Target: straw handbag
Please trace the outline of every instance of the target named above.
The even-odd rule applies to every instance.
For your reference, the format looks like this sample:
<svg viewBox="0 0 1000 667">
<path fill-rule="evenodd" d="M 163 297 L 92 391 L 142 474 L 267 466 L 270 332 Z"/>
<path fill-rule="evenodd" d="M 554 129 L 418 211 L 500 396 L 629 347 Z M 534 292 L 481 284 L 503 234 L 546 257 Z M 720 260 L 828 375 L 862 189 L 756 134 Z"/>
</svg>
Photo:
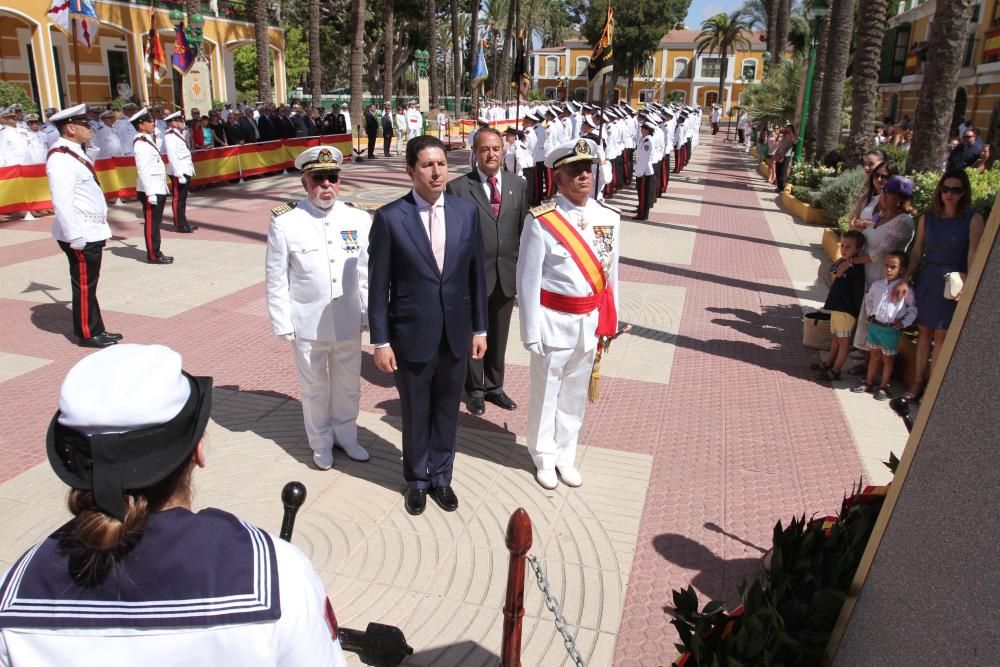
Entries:
<svg viewBox="0 0 1000 667">
<path fill-rule="evenodd" d="M 807 313 L 803 317 L 803 345 L 813 349 L 828 351 L 831 347 L 832 341 L 832 335 L 830 325 L 830 317 L 829 313 L 818 312 Z"/>
</svg>

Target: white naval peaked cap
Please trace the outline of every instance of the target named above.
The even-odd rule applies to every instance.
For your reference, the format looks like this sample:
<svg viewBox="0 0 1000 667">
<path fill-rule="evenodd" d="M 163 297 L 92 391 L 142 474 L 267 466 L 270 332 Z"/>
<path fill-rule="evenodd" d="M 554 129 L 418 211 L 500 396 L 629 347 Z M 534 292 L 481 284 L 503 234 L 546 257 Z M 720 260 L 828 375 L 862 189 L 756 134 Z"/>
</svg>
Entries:
<svg viewBox="0 0 1000 667">
<path fill-rule="evenodd" d="M 588 139 L 580 138 L 572 141 L 565 142 L 551 149 L 546 155 L 544 162 L 546 167 L 554 169 L 576 162 L 585 161 L 595 163 L 599 160 L 596 143 Z"/>
<path fill-rule="evenodd" d="M 102 112 L 99 117 L 102 118 L 112 116 L 112 117 L 116 115 L 116 114 L 115 110 L 109 109 Z"/>
<path fill-rule="evenodd" d="M 133 123 L 139 120 L 145 116 L 151 116 L 151 112 L 147 107 L 143 107 L 136 113 L 129 117 L 129 121 Z"/>
<path fill-rule="evenodd" d="M 49 117 L 49 121 L 55 123 L 55 122 L 64 121 L 79 117 L 85 117 L 87 112 L 87 105 L 82 103 L 75 106 L 67 108 L 57 112 Z"/>
<path fill-rule="evenodd" d="M 582 122 L 588 125 L 593 128 L 597 127 L 594 120 L 591 115 L 587 114 L 582 116 Z"/>
<path fill-rule="evenodd" d="M 88 355 L 75 364 L 66 377 L 61 388 L 59 400 L 59 423 L 90 435 L 128 431 L 166 423 L 177 415 L 188 400 L 191 390 L 190 384 L 182 372 L 182 359 L 179 353 L 163 345 L 119 344 Z"/>
<path fill-rule="evenodd" d="M 11 116 L 15 115 L 15 106 L 11 104 L 11 106 L 0 108 L 0 117 L 4 117 Z"/>
<path fill-rule="evenodd" d="M 333 146 L 321 145 L 304 150 L 297 158 L 294 163 L 294 167 L 304 172 L 315 171 L 340 171 L 343 160 L 343 155 L 340 150 Z"/>
<path fill-rule="evenodd" d="M 183 116 L 182 112 L 178 110 L 168 115 L 163 118 L 164 122 L 169 121 L 176 119 L 179 119 L 183 120 Z"/>
</svg>

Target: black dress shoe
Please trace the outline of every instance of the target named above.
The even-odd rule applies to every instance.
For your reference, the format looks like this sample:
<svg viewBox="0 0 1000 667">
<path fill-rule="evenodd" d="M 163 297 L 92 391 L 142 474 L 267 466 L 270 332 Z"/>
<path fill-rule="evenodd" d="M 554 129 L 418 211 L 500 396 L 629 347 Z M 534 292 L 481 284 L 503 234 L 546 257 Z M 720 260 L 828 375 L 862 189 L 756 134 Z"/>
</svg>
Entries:
<svg viewBox="0 0 1000 667">
<path fill-rule="evenodd" d="M 190 226 L 187 226 L 183 227 L 177 227 L 176 230 L 179 233 L 193 233 L 194 229 L 194 228 Z"/>
<path fill-rule="evenodd" d="M 426 505 L 427 490 L 423 489 L 409 488 L 405 495 L 404 507 L 409 514 L 414 516 L 422 514 L 424 512 Z"/>
<path fill-rule="evenodd" d="M 172 264 L 175 258 L 164 255 L 160 255 L 157 259 L 153 260 L 149 260 L 149 263 L 154 264 L 158 264 L 165 265 Z"/>
<path fill-rule="evenodd" d="M 107 336 L 103 333 L 89 338 L 81 338 L 78 343 L 80 347 L 97 348 L 104 348 L 116 344 L 117 340 Z"/>
<path fill-rule="evenodd" d="M 459 503 L 458 499 L 451 486 L 433 487 L 430 494 L 440 507 L 446 511 L 451 512 L 457 510 Z"/>
<path fill-rule="evenodd" d="M 105 331 L 100 335 L 110 339 L 117 342 L 123 339 L 123 335 L 119 333 L 114 333 Z"/>
<path fill-rule="evenodd" d="M 487 393 L 484 399 L 490 402 L 505 410 L 515 410 L 517 405 L 504 391 L 500 390 L 501 391 Z"/>
<path fill-rule="evenodd" d="M 485 405 L 483 397 L 473 396 L 468 399 L 466 405 L 469 413 L 475 416 L 482 416 L 485 412 Z"/>
</svg>

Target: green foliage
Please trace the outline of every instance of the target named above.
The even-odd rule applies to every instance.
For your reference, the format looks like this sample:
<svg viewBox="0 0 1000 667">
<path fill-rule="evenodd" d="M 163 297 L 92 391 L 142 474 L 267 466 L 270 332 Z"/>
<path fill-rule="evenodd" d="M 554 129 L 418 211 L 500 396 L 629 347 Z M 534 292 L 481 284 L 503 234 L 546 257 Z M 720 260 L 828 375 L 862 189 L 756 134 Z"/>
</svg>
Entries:
<svg viewBox="0 0 1000 667">
<path fill-rule="evenodd" d="M 803 186 L 809 189 L 819 189 L 822 185 L 824 179 L 833 177 L 837 174 L 833 168 L 801 161 L 795 164 L 787 180 L 790 184 Z"/>
<path fill-rule="evenodd" d="M 974 169 L 966 169 L 972 188 L 972 207 L 986 218 L 990 213 L 1000 187 L 1000 163 L 996 163 L 993 168 L 981 173 Z M 941 176 L 941 172 L 916 172 L 909 176 L 914 182 L 914 195 L 912 201 L 913 206 L 919 215 L 931 209 L 933 201 L 933 193 Z"/>
<path fill-rule="evenodd" d="M 285 28 L 285 48 L 284 52 L 285 62 L 286 80 L 288 88 L 305 85 L 306 77 L 309 71 L 308 40 L 304 28 L 300 25 L 296 25 Z"/>
<path fill-rule="evenodd" d="M 905 173 L 909 152 L 902 148 L 887 143 L 878 147 L 886 153 L 887 159 L 895 162 L 898 166 L 901 173 Z"/>
<path fill-rule="evenodd" d="M 37 106 L 27 93 L 24 88 L 19 85 L 13 84 L 6 81 L 0 80 L 0 107 L 6 107 L 16 103 L 19 104 L 25 113 L 37 113 L 39 110 Z"/>
<path fill-rule="evenodd" d="M 793 518 L 786 528 L 778 521 L 773 532 L 770 568 L 764 575 L 741 587 L 742 607 L 732 613 L 725 613 L 720 602 L 712 601 L 699 610 L 698 597 L 692 588 L 673 591 L 675 625 L 680 639 L 677 649 L 689 654 L 686 665 L 693 667 L 731 665 L 820 665 L 821 658 L 882 506 L 883 496 L 861 494 L 860 484 L 852 496 L 844 501 L 837 517 L 808 520 L 804 517 Z"/>
<path fill-rule="evenodd" d="M 849 230 L 851 226 L 850 216 L 846 214 L 841 216 L 837 219 L 835 224 L 838 237 L 841 236 Z"/>
<path fill-rule="evenodd" d="M 916 211 L 920 214 L 931 209 L 933 197 L 933 193 L 941 176 L 941 172 L 919 172 L 908 175 L 914 183 L 914 195 L 911 203 Z"/>
<path fill-rule="evenodd" d="M 796 199 L 815 208 L 822 208 L 817 205 L 818 194 L 817 190 L 801 185 L 792 185 L 791 190 L 791 195 Z"/>
<path fill-rule="evenodd" d="M 749 107 L 750 118 L 755 124 L 781 125 L 794 119 L 801 79 L 801 61 L 796 58 L 791 60 L 782 60 L 778 66 L 772 67 L 759 85 L 751 86 L 744 95 L 744 104 Z"/>
<path fill-rule="evenodd" d="M 849 214 L 867 179 L 863 169 L 857 168 L 843 172 L 834 178 L 826 180 L 819 192 L 818 203 L 827 212 L 827 216 L 832 219 L 838 219 Z"/>
</svg>

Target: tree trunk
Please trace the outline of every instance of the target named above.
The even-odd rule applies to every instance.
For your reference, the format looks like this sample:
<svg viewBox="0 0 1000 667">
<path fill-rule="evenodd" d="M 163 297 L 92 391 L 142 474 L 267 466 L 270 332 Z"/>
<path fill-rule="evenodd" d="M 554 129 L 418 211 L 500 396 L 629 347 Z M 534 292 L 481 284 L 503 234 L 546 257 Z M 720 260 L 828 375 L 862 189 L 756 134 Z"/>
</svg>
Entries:
<svg viewBox="0 0 1000 667">
<path fill-rule="evenodd" d="M 774 42 L 774 52 L 772 52 L 772 63 L 780 62 L 784 57 L 786 49 L 787 51 L 790 14 L 790 4 L 791 0 L 774 0 L 774 5 L 776 9 L 776 17 L 775 24 L 776 32 Z"/>
<path fill-rule="evenodd" d="M 914 116 L 914 132 L 907 165 L 908 172 L 939 169 L 950 129 L 958 78 L 967 37 L 966 27 L 970 20 L 974 0 L 951 0 L 937 3 L 928 38 L 928 51 L 933 57 L 928 59 L 924 66 L 923 78 Z"/>
<path fill-rule="evenodd" d="M 853 30 L 854 4 L 853 0 L 834 0 L 831 7 L 827 53 L 820 105 L 820 116 L 817 128 L 816 158 L 821 161 L 837 147 L 841 132 L 841 114 L 843 103 L 843 92 L 848 64 L 850 43 Z"/>
<path fill-rule="evenodd" d="M 510 88 L 509 84 L 511 77 L 511 64 L 517 56 L 511 56 L 510 51 L 510 46 L 515 42 L 514 38 L 515 24 L 515 16 L 517 5 L 517 0 L 510 0 L 508 3 L 508 12 L 506 30 L 503 41 L 501 61 L 501 70 L 499 74 L 498 82 L 495 88 L 498 97 L 504 101 L 508 101 Z"/>
<path fill-rule="evenodd" d="M 864 154 L 873 146 L 876 98 L 882 47 L 885 31 L 888 0 L 860 0 L 858 8 L 856 47 L 853 63 L 852 76 L 852 113 L 850 133 L 845 145 L 844 160 L 846 168 L 861 165 Z"/>
<path fill-rule="evenodd" d="M 820 100 L 822 88 L 825 76 L 826 56 L 829 35 L 830 17 L 828 13 L 823 18 L 819 26 L 815 59 L 812 94 L 808 111 L 806 131 L 804 147 L 807 160 L 811 161 L 815 159 L 817 135 L 817 127 L 819 120 Z"/>
<path fill-rule="evenodd" d="M 254 0 L 254 22 L 258 86 L 259 99 L 265 102 L 273 101 L 274 97 L 271 85 L 269 44 L 268 35 L 268 5 L 267 0 Z"/>
<path fill-rule="evenodd" d="M 724 45 L 721 51 L 720 66 L 720 73 L 718 93 L 718 101 L 720 108 L 725 109 L 724 96 L 725 82 L 727 77 L 728 61 L 728 50 Z"/>
<path fill-rule="evenodd" d="M 470 42 L 470 50 L 466 70 L 471 73 L 475 71 L 477 51 L 480 42 L 479 33 L 479 17 L 481 10 L 481 0 L 472 0 L 471 5 Z M 473 90 L 470 86 L 470 95 L 474 94 Z M 475 106 L 475 101 L 473 100 L 471 105 Z"/>
<path fill-rule="evenodd" d="M 462 85 L 462 52 L 460 46 L 459 23 L 459 4 L 458 0 L 450 0 L 451 17 L 452 49 L 452 67 L 454 102 L 454 115 L 457 117 L 461 110 L 461 99 L 463 94 Z"/>
<path fill-rule="evenodd" d="M 768 39 L 767 46 L 771 56 L 770 63 L 772 67 L 777 66 L 782 61 L 782 54 L 778 48 L 778 30 L 779 32 L 778 20 L 780 12 L 780 6 L 784 0 L 769 0 L 768 25 Z"/>
<path fill-rule="evenodd" d="M 365 56 L 364 51 L 364 26 L 366 6 L 366 0 L 351 0 L 351 17 L 352 43 L 350 61 L 350 86 L 351 94 L 350 112 L 352 122 L 356 124 L 360 123 L 363 115 L 363 68 Z M 347 128 L 350 133 L 352 128 Z"/>
<path fill-rule="evenodd" d="M 395 46 L 394 39 L 395 35 L 394 16 L 394 4 L 393 0 L 387 0 L 386 5 L 386 12 L 384 30 L 384 59 L 383 90 L 382 92 L 383 102 L 391 101 L 393 95 L 394 73 L 394 64 Z"/>
<path fill-rule="evenodd" d="M 425 11 L 425 19 L 427 28 L 429 33 L 428 46 L 429 59 L 428 64 L 429 90 L 430 102 L 431 106 L 437 106 L 438 102 L 438 77 L 437 66 L 438 44 L 438 37 L 436 9 L 436 0 L 426 0 Z"/>
<path fill-rule="evenodd" d="M 322 90 L 322 68 L 320 48 L 320 0 L 309 0 L 308 7 L 308 38 L 310 78 L 312 102 L 314 106 L 319 106 L 321 102 Z"/>
</svg>

